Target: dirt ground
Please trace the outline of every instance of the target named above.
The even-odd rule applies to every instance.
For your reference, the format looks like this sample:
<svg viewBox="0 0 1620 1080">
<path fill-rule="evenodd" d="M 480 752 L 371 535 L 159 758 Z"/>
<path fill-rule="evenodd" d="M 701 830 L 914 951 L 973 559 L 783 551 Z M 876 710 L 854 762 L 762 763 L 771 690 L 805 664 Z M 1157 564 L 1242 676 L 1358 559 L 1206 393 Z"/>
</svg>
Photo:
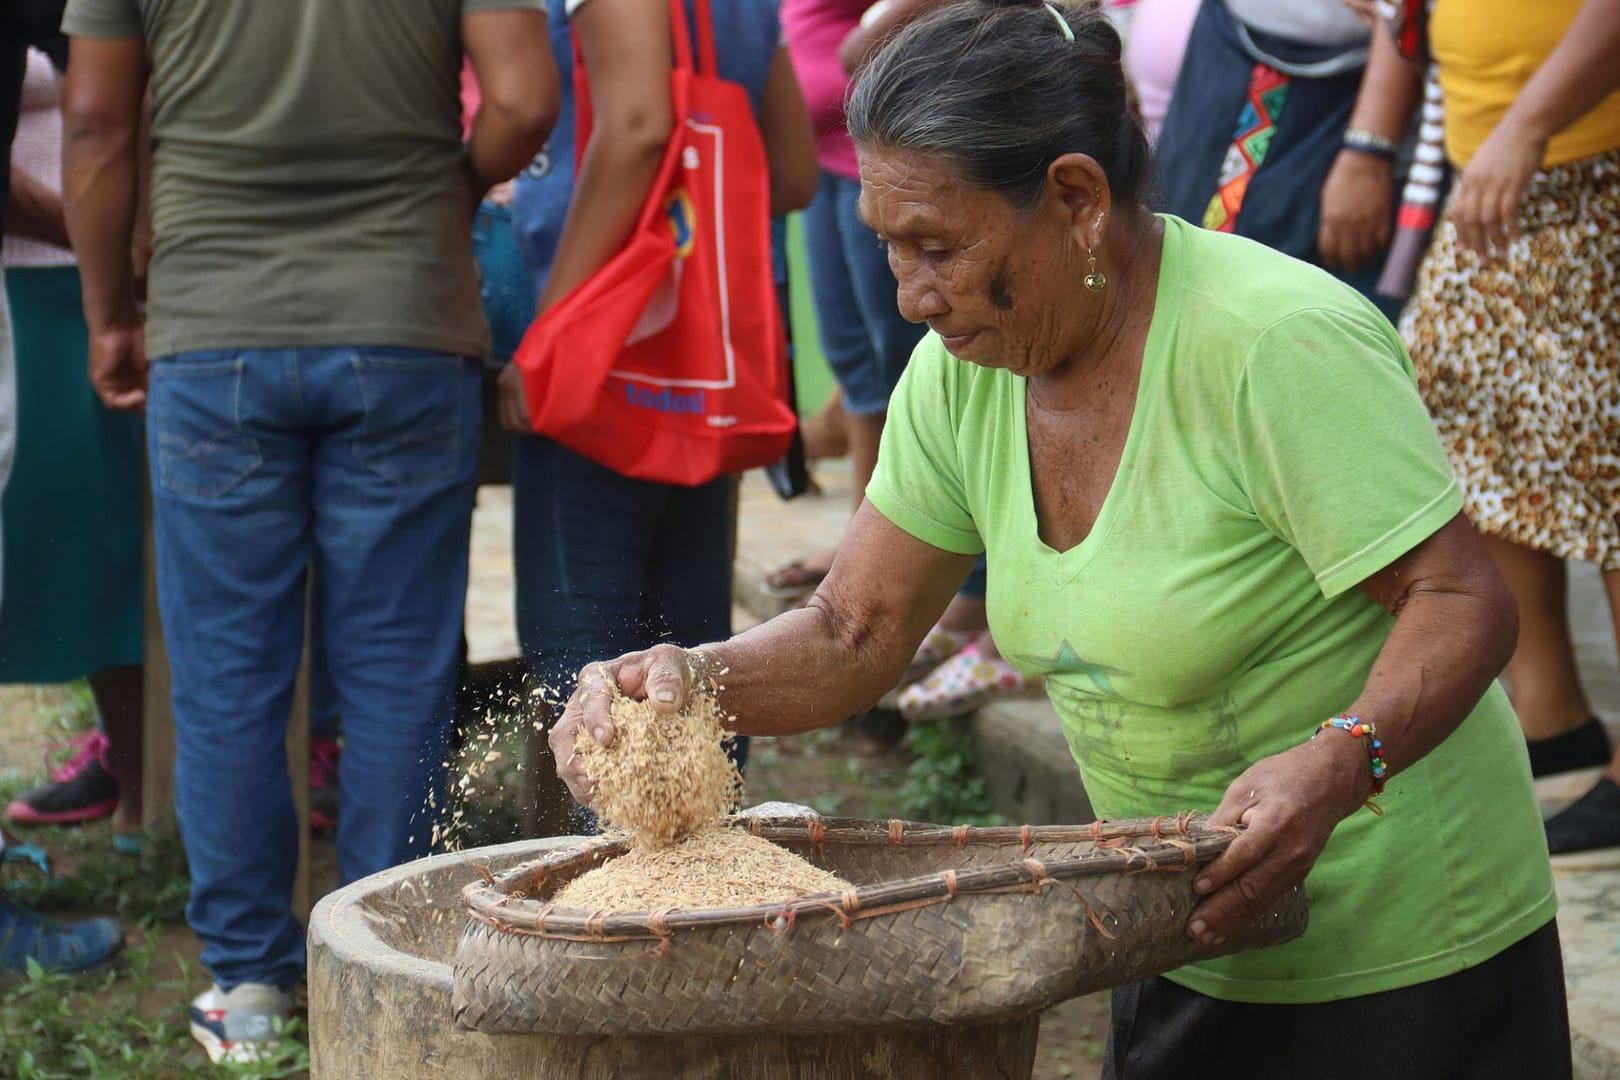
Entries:
<svg viewBox="0 0 1620 1080">
<path fill-rule="evenodd" d="M 887 818 L 899 815 L 898 793 L 909 759 L 904 749 L 861 733 L 833 733 L 755 742 L 748 775 L 748 802 L 779 800 L 808 804 L 829 815 Z M 92 1007 L 109 1013 L 134 1012 L 145 1018 L 167 1020 L 172 1030 L 183 1034 L 184 1003 L 206 985 L 206 975 L 197 963 L 197 943 L 179 919 L 177 902 L 171 902 L 164 920 L 147 930 L 134 953 L 145 966 L 144 979 L 120 978 L 94 1000 Z M 46 749 L 86 721 L 82 695 L 65 688 L 0 687 L 0 788 L 9 794 L 39 777 Z M 1107 995 L 1098 994 L 1066 1002 L 1043 1017 L 1034 1080 L 1089 1080 L 1096 1077 L 1108 1020 Z M 21 835 L 52 851 L 58 873 L 95 872 L 110 842 L 103 824 L 75 830 L 40 829 Z M 329 834 L 314 838 L 312 874 L 317 894 L 337 885 L 334 844 Z M 501 791 L 516 775 L 490 773 L 482 778 L 473 799 L 509 807 L 510 793 Z M 478 830 L 480 840 L 504 839 L 517 823 L 501 820 Z M 172 1053 L 202 1057 L 180 1034 L 174 1037 Z M 74 911 L 69 914 L 116 914 L 104 904 Z"/>
</svg>

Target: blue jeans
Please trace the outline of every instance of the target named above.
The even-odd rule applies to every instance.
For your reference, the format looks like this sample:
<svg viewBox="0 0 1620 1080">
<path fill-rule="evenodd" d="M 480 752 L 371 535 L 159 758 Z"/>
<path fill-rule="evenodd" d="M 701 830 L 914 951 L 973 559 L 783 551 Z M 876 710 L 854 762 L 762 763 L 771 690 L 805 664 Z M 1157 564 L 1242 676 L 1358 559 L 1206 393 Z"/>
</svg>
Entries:
<svg viewBox="0 0 1620 1080">
<path fill-rule="evenodd" d="M 860 182 L 822 171 L 817 194 L 803 217 L 810 284 L 823 351 L 844 395 L 844 408 L 853 415 L 868 416 L 886 412 L 890 395 L 926 327 L 908 322 L 898 311 L 897 285 L 881 244 L 855 213 Z"/>
<path fill-rule="evenodd" d="M 628 478 L 543 436 L 513 440 L 513 540 L 518 638 L 530 673 L 548 689 L 547 699 L 562 700 L 571 694 L 581 666 L 666 642 L 688 647 L 724 640 L 730 635 L 733 480 L 729 475 L 692 488 Z M 741 766 L 746 757 L 745 739 L 734 756 Z"/>
<path fill-rule="evenodd" d="M 322 585 L 311 619 L 322 627 L 332 687 L 348 739 L 340 770 L 339 870 L 345 883 L 428 852 L 432 823 L 425 799 L 442 780 L 463 617 L 481 404 L 479 367 L 458 357 L 407 349 L 336 348 L 193 352 L 153 363 L 147 415 L 158 595 L 170 657 L 176 748 L 176 808 L 193 881 L 187 919 L 203 945 L 201 960 L 224 990 L 245 981 L 291 987 L 304 968 L 304 932 L 289 910 L 298 842 L 284 740 L 304 633 L 306 574 L 312 566 Z"/>
<path fill-rule="evenodd" d="M 986 555 L 980 555 L 959 591 L 961 595 L 976 600 L 982 601 L 986 598 L 987 584 L 987 559 Z"/>
</svg>

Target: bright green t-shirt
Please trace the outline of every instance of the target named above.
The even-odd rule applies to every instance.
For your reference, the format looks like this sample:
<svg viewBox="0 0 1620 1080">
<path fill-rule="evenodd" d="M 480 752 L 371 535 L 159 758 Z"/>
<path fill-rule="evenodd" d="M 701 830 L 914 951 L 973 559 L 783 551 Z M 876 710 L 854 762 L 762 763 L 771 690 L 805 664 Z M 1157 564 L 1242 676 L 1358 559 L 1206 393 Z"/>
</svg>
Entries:
<svg viewBox="0 0 1620 1080">
<path fill-rule="evenodd" d="M 1409 361 L 1393 328 L 1367 301 L 1323 272 L 1251 242 L 1167 218 L 1157 302 L 1144 352 L 1138 396 L 1118 472 L 1089 536 L 1063 553 L 1040 541 L 1030 479 L 1023 378 L 954 359 L 933 334 L 921 341 L 893 398 L 869 500 L 894 524 L 931 545 L 963 554 L 987 550 L 989 622 L 1001 652 L 1027 673 L 1043 673 L 1095 811 L 1108 819 L 1217 808 L 1229 783 L 1253 762 L 1296 745 L 1357 697 L 1394 620 L 1356 586 L 1439 529 L 1460 510 L 1461 497 L 1413 384 Z M 1523 741 L 1505 694 L 1494 686 L 1456 732 L 1421 762 L 1395 775 L 1380 801 L 1385 817 L 1359 811 L 1340 825 L 1307 881 L 1311 927 L 1293 943 L 1181 968 L 1168 977 L 1209 997 L 1248 1002 L 1319 1002 L 1434 980 L 1481 962 L 1548 922 L 1557 906 Z"/>
<path fill-rule="evenodd" d="M 63 30 L 81 38 L 143 38 L 152 71 L 152 178 L 150 203 L 155 242 L 148 292 L 146 348 L 150 356 L 220 348 L 404 346 L 482 358 L 488 349 L 471 238 L 474 195 L 461 138 L 462 14 L 502 8 L 545 8 L 538 0 L 68 0 Z"/>
</svg>

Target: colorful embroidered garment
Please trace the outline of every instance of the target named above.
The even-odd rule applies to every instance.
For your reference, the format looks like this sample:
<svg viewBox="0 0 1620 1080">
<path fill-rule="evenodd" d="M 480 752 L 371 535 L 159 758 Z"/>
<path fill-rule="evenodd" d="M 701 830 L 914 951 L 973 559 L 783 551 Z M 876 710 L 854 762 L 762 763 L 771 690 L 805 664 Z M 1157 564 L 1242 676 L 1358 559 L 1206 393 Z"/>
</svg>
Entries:
<svg viewBox="0 0 1620 1080">
<path fill-rule="evenodd" d="M 1251 75 L 1246 102 L 1237 122 L 1232 143 L 1223 162 L 1216 192 L 1205 211 L 1202 225 L 1215 231 L 1232 232 L 1251 178 L 1263 162 L 1287 99 L 1290 77 L 1267 65 L 1256 64 Z"/>
</svg>

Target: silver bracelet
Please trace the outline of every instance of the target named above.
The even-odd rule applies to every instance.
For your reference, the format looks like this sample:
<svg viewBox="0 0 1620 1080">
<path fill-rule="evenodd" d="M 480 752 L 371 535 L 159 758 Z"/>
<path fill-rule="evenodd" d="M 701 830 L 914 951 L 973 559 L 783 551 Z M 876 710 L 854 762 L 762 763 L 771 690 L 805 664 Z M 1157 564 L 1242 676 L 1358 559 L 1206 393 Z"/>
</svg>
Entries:
<svg viewBox="0 0 1620 1080">
<path fill-rule="evenodd" d="M 1399 145 L 1396 141 L 1376 132 L 1363 129 L 1350 128 L 1344 132 L 1341 142 L 1343 147 L 1393 161 L 1398 157 Z"/>
</svg>

